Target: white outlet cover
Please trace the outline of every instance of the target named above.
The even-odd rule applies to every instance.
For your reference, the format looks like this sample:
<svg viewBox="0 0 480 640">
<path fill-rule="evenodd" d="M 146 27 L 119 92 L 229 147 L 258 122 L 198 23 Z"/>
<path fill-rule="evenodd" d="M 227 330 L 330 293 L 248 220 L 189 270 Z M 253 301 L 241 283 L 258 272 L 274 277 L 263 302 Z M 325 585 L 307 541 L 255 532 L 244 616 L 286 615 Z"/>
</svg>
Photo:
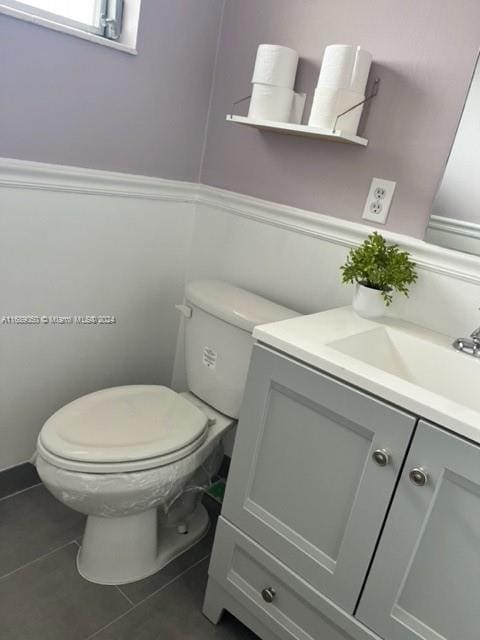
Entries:
<svg viewBox="0 0 480 640">
<path fill-rule="evenodd" d="M 396 182 L 378 178 L 373 178 L 371 183 L 362 218 L 380 224 L 385 224 L 386 220 L 388 216 L 396 185 Z"/>
</svg>

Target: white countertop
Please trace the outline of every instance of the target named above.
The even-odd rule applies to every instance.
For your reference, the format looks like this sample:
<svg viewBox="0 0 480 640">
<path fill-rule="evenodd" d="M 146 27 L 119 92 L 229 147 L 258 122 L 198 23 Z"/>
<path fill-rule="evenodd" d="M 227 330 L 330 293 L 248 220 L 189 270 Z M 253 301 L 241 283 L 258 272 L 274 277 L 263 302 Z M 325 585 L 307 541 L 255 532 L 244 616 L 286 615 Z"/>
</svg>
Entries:
<svg viewBox="0 0 480 640">
<path fill-rule="evenodd" d="M 423 328 L 416 325 L 392 318 L 383 318 L 377 322 L 358 317 L 349 306 L 255 327 L 253 335 L 256 340 L 323 371 L 425 419 L 429 420 L 473 441 L 480 444 L 480 359 L 455 351 L 451 345 L 453 338 Z M 414 346 L 417 339 L 428 345 L 427 351 L 432 357 L 418 360 L 416 365 L 424 376 L 422 380 L 413 382 L 338 350 L 332 344 L 382 327 L 407 336 Z M 437 382 L 448 390 L 453 389 L 452 399 L 428 388 L 430 378 L 435 384 L 430 385 L 434 390 Z M 399 360 L 405 359 L 402 352 Z M 412 379 L 416 376 L 413 370 Z"/>
</svg>

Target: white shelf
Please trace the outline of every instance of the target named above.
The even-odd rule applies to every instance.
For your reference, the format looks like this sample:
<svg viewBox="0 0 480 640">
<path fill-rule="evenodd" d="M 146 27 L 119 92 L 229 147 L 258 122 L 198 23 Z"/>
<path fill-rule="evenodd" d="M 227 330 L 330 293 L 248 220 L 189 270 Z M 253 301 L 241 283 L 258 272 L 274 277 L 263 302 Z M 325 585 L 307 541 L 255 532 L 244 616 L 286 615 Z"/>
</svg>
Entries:
<svg viewBox="0 0 480 640">
<path fill-rule="evenodd" d="M 326 140 L 347 144 L 352 144 L 365 147 L 368 143 L 367 139 L 354 135 L 342 132 L 341 130 L 336 131 L 296 124 L 253 119 L 241 116 L 227 115 L 226 120 L 232 123 L 252 127 L 261 130 L 269 131 L 286 134 Z"/>
</svg>

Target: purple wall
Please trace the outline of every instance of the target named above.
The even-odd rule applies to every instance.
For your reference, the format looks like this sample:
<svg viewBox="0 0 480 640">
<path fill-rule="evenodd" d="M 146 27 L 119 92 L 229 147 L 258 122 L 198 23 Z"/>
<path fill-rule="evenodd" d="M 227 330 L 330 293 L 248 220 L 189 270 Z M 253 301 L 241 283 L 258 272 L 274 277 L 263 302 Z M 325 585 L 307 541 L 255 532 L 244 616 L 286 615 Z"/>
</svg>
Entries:
<svg viewBox="0 0 480 640">
<path fill-rule="evenodd" d="M 139 56 L 133 56 L 4 16 L 0 14 L 0 156 L 135 173 L 184 180 L 198 179 L 221 11 L 223 0 L 143 0 L 138 41 Z"/>
<path fill-rule="evenodd" d="M 476 0 L 440 3 L 436 0 L 337 0 L 333 3 L 322 0 L 227 0 L 202 179 L 209 184 L 359 222 L 372 176 L 397 180 L 397 189 L 387 227 L 421 238 L 453 138 L 475 61 L 479 43 L 480 3 Z M 138 45 L 140 54 L 135 57 L 0 15 L 0 156 L 128 172 L 184 180 L 198 179 L 218 32 L 223 0 L 143 0 Z M 371 140 L 368 149 L 263 133 L 225 123 L 232 101 L 247 94 L 257 45 L 262 42 L 273 42 L 295 47 L 302 57 L 298 88 L 312 94 L 325 45 L 340 42 L 360 44 L 374 53 L 376 72 L 382 79 L 379 96 L 372 103 L 363 134 Z"/>
<path fill-rule="evenodd" d="M 397 181 L 397 189 L 388 222 L 389 229 L 419 237 L 423 236 L 433 198 L 445 164 L 473 70 L 479 45 L 480 1 L 440 2 L 436 0 L 344 0 L 307 2 L 302 0 L 228 0 L 226 10 L 202 181 L 212 185 L 319 212 L 359 221 L 371 178 L 375 176 Z M 367 149 L 255 131 L 224 122 L 233 101 L 247 95 L 257 46 L 261 42 L 283 44 L 295 48 L 304 59 L 299 76 L 298 88 L 312 94 L 324 48 L 328 43 L 358 43 L 372 52 L 376 61 L 375 71 L 381 79 L 380 92 L 371 107 L 363 134 L 371 140 Z"/>
</svg>

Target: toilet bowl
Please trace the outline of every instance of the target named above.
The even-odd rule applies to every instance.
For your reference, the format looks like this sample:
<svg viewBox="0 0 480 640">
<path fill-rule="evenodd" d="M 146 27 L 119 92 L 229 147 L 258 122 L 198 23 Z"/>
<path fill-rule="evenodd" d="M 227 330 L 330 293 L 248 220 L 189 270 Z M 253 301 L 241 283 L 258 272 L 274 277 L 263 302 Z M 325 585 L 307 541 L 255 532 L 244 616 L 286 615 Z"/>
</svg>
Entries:
<svg viewBox="0 0 480 640">
<path fill-rule="evenodd" d="M 218 281 L 197 281 L 186 286 L 186 304 L 178 306 L 184 317 L 186 363 L 188 391 L 178 393 L 167 387 L 154 385 L 131 385 L 100 390 L 77 399 L 61 408 L 46 421 L 38 437 L 36 460 L 37 470 L 47 489 L 62 503 L 88 516 L 77 560 L 78 571 L 88 580 L 101 584 L 123 584 L 144 578 L 156 572 L 198 541 L 208 531 L 209 519 L 200 497 L 220 467 L 223 457 L 222 438 L 235 424 L 242 398 L 253 343 L 251 332 L 257 324 L 294 317 L 295 312 L 246 291 Z"/>
<path fill-rule="evenodd" d="M 209 518 L 199 498 L 221 465 L 223 454 L 221 439 L 234 422 L 187 392 L 180 394 L 161 386 L 129 386 L 103 390 L 83 397 L 64 407 L 46 422 L 38 440 L 36 466 L 42 480 L 49 491 L 65 505 L 88 516 L 82 543 L 77 560 L 78 571 L 88 580 L 102 584 L 123 584 L 141 579 L 156 572 L 195 543 L 208 530 Z M 142 419 L 140 432 L 133 428 Z M 109 432 L 115 436 L 113 445 Z"/>
</svg>

